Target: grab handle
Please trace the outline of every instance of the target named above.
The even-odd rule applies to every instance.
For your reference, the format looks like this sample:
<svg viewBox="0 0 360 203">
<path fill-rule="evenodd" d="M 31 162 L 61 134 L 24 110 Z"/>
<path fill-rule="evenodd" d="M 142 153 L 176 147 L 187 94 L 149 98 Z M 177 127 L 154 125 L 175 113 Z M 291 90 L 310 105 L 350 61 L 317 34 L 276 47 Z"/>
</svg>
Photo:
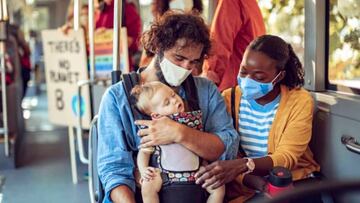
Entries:
<svg viewBox="0 0 360 203">
<path fill-rule="evenodd" d="M 348 150 L 356 153 L 360 154 L 360 145 L 355 138 L 347 135 L 343 135 L 341 138 L 342 145 L 343 144 L 344 144 Z"/>
</svg>

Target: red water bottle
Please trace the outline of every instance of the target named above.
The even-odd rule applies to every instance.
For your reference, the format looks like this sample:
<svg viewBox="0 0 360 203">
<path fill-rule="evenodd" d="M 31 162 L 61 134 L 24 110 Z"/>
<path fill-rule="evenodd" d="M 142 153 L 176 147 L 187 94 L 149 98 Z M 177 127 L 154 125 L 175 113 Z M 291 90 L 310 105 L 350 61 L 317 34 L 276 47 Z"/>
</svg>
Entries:
<svg viewBox="0 0 360 203">
<path fill-rule="evenodd" d="M 280 193 L 287 190 L 292 188 L 293 187 L 292 182 L 292 175 L 290 171 L 286 168 L 278 166 L 276 167 L 274 167 L 270 172 L 269 178 L 268 181 L 268 192 L 271 196 L 275 196 Z"/>
</svg>

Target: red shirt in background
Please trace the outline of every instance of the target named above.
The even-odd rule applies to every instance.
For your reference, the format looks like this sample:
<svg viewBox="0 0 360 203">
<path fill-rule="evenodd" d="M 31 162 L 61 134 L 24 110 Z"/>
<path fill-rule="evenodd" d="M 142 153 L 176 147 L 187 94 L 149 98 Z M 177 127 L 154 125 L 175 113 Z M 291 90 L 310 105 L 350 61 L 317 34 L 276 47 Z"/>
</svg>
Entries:
<svg viewBox="0 0 360 203">
<path fill-rule="evenodd" d="M 204 61 L 203 71 L 204 75 L 208 75 L 210 71 L 217 76 L 218 81 L 213 81 L 216 82 L 220 91 L 236 86 L 237 82 L 237 77 L 241 61 L 246 48 L 252 40 L 261 35 L 265 34 L 265 27 L 262 15 L 257 3 L 256 0 L 219 0 L 211 27 L 211 31 L 210 33 L 212 41 L 212 49 L 210 57 Z"/>
</svg>

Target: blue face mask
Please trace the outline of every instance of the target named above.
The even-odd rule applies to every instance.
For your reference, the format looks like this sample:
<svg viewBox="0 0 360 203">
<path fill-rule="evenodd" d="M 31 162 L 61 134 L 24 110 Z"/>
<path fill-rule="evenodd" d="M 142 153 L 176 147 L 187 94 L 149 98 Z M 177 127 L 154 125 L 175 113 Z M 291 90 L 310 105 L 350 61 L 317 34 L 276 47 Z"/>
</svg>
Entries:
<svg viewBox="0 0 360 203">
<path fill-rule="evenodd" d="M 237 76 L 238 84 L 240 86 L 242 93 L 242 97 L 248 100 L 255 99 L 253 100 L 258 99 L 264 96 L 273 90 L 274 86 L 273 82 L 277 79 L 281 72 L 279 72 L 279 73 L 272 81 L 268 83 L 264 83 L 258 82 L 248 77 L 243 77 Z"/>
</svg>

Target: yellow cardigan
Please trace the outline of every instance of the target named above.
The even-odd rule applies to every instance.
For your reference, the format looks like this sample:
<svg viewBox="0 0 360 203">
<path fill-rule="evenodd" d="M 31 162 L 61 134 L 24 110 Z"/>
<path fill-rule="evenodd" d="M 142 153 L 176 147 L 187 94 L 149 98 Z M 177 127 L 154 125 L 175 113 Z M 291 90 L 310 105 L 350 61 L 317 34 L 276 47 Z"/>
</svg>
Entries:
<svg viewBox="0 0 360 203">
<path fill-rule="evenodd" d="M 314 103 L 310 94 L 304 88 L 290 90 L 285 86 L 281 84 L 281 97 L 279 106 L 270 130 L 268 140 L 268 154 L 272 159 L 274 166 L 282 166 L 290 169 L 293 176 L 293 180 L 297 180 L 305 178 L 312 172 L 320 170 L 320 166 L 314 161 L 312 152 L 308 146 L 311 138 L 312 130 L 312 124 Z M 235 93 L 235 110 L 236 122 L 238 120 L 238 116 L 241 93 L 239 86 L 237 86 Z M 226 90 L 222 93 L 227 107 L 227 111 L 231 114 L 231 88 Z M 237 177 L 238 182 L 242 182 L 242 177 Z"/>
</svg>

